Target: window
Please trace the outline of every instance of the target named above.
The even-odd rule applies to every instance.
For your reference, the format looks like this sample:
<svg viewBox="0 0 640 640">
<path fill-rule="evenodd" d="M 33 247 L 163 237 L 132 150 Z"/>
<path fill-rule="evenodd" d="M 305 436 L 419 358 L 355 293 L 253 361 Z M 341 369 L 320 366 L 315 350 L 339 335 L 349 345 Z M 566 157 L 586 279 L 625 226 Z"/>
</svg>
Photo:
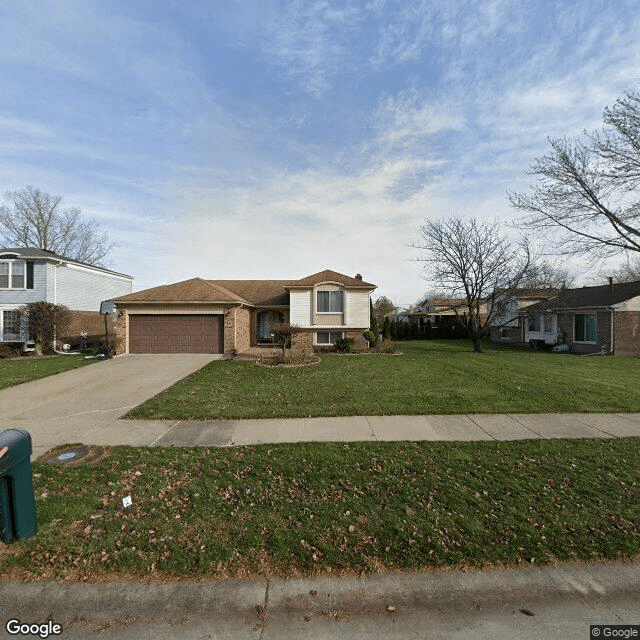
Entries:
<svg viewBox="0 0 640 640">
<path fill-rule="evenodd" d="M 317 291 L 317 313 L 343 313 L 343 291 Z"/>
<path fill-rule="evenodd" d="M 342 338 L 342 332 L 337 332 L 333 331 L 331 332 L 318 332 L 316 335 L 316 344 L 320 345 L 324 345 L 335 344 L 337 340 Z"/>
<path fill-rule="evenodd" d="M 501 328 L 500 331 L 500 338 L 505 339 L 511 339 L 511 329 L 509 328 Z"/>
<path fill-rule="evenodd" d="M 545 314 L 544 317 L 544 332 L 547 333 L 553 333 L 554 329 L 553 315 L 549 314 Z"/>
<path fill-rule="evenodd" d="M 542 316 L 538 314 L 534 314 L 536 315 L 529 316 L 528 323 L 528 330 L 531 332 L 542 332 L 542 324 L 541 320 Z"/>
<path fill-rule="evenodd" d="M 25 262 L 21 260 L 12 261 L 0 261 L 0 289 L 5 289 L 14 288 L 18 289 L 25 288 Z"/>
<path fill-rule="evenodd" d="M 574 322 L 574 342 L 589 342 L 593 343 L 597 342 L 597 329 L 596 314 L 576 314 Z"/>
<path fill-rule="evenodd" d="M 20 341 L 20 321 L 19 312 L 16 310 L 2 311 L 2 342 L 15 342 Z"/>
</svg>

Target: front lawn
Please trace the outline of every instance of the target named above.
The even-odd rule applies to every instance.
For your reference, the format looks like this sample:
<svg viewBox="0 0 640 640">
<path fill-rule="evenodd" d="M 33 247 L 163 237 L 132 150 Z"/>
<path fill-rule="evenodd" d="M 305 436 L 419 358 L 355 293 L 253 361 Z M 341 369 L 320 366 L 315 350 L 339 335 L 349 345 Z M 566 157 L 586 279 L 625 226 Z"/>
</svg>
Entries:
<svg viewBox="0 0 640 640">
<path fill-rule="evenodd" d="M 327 575 L 395 570 L 421 570 L 445 567 L 517 566 L 565 561 L 638 560 L 640 547 L 640 510 L 639 501 L 640 438 L 619 439 L 545 440 L 505 442 L 327 443 L 242 447 L 230 449 L 113 447 L 101 462 L 63 468 L 35 462 L 33 466 L 39 531 L 31 541 L 0 546 L 0 570 L 5 578 L 122 579 L 200 579 Z M 133 505 L 125 510 L 121 498 L 131 495 Z"/>
<path fill-rule="evenodd" d="M 259 367 L 252 361 L 215 361 L 132 411 L 127 417 L 174 419 L 252 418 L 369 415 L 567 412 L 640 412 L 640 357 L 583 357 L 567 354 L 537 353 L 488 347 L 485 353 L 476 356 L 467 341 L 415 341 L 397 343 L 401 356 L 373 355 L 323 355 L 319 365 L 288 369 Z"/>
<path fill-rule="evenodd" d="M 6 388 L 84 366 L 96 362 L 92 360 L 85 360 L 84 355 L 67 355 L 47 357 L 26 356 L 20 358 L 0 359 L 0 389 Z"/>
</svg>

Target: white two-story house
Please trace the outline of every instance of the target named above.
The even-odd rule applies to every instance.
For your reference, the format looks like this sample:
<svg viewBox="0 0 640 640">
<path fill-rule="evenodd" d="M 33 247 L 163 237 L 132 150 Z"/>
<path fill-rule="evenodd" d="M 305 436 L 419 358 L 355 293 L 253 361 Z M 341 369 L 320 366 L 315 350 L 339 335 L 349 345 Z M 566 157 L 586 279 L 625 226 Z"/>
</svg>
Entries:
<svg viewBox="0 0 640 640">
<path fill-rule="evenodd" d="M 29 338 L 20 326 L 18 309 L 28 303 L 43 301 L 66 306 L 72 311 L 72 323 L 66 330 L 64 336 L 58 336 L 58 343 L 80 344 L 81 335 L 88 344 L 104 335 L 104 324 L 99 314 L 101 302 L 118 295 L 123 295 L 132 291 L 133 278 L 128 275 L 71 260 L 49 251 L 32 248 L 0 248 L 0 343 L 25 344 Z"/>
<path fill-rule="evenodd" d="M 329 347 L 342 337 L 354 337 L 357 346 L 366 347 L 367 343 L 362 334 L 370 327 L 370 293 L 376 286 L 363 281 L 362 276 L 349 277 L 329 269 L 298 280 L 206 280 L 199 278 L 153 288 L 112 299 L 118 309 L 118 349 L 120 353 L 246 353 L 261 346 L 273 344 L 270 329 L 274 321 L 285 321 L 300 326 L 300 332 L 294 339 L 293 348 L 310 353 L 317 347 Z"/>
</svg>

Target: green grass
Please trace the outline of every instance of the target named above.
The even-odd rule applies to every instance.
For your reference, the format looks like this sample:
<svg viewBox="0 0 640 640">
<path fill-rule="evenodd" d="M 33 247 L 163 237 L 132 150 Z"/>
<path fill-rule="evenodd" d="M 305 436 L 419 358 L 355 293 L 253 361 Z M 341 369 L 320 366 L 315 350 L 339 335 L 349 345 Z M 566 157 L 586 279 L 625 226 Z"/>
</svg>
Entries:
<svg viewBox="0 0 640 640">
<path fill-rule="evenodd" d="M 416 341 L 396 344 L 402 356 L 368 355 L 357 356 L 323 355 L 320 364 L 297 368 L 265 368 L 248 361 L 215 361 L 132 411 L 127 416 L 138 418 L 193 419 L 424 414 L 583 412 L 640 412 L 640 357 L 582 357 L 566 354 L 536 353 L 488 347 L 484 354 L 472 354 L 470 343 L 463 341 Z"/>
<path fill-rule="evenodd" d="M 469 443 L 320 443 L 216 449 L 114 447 L 99 464 L 61 468 L 37 462 L 33 465 L 39 532 L 32 540 L 1 547 L 0 569 L 5 577 L 87 579 L 118 576 L 192 579 L 241 577 L 334 575 L 391 570 L 421 570 L 444 567 L 518 566 L 566 561 L 605 561 L 638 559 L 640 547 L 640 438 Z M 122 497 L 132 495 L 133 507 L 123 509 Z"/>
<path fill-rule="evenodd" d="M 85 359 L 83 355 L 63 355 L 65 356 L 42 357 L 26 357 L 11 359 L 0 359 L 0 389 L 6 388 L 84 366 L 92 363 L 95 361 Z"/>
</svg>

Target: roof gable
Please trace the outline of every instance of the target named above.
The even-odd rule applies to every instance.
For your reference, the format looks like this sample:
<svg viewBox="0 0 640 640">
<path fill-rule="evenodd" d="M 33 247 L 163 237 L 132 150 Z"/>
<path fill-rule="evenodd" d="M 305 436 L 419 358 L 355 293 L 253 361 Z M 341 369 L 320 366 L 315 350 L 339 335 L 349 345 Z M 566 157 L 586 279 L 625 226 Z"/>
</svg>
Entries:
<svg viewBox="0 0 640 640">
<path fill-rule="evenodd" d="M 116 302 L 164 302 L 168 303 L 189 302 L 224 302 L 247 303 L 243 298 L 219 285 L 213 282 L 204 280 L 199 277 L 168 285 L 163 285 L 112 299 Z"/>
<path fill-rule="evenodd" d="M 376 288 L 376 285 L 365 282 L 358 278 L 347 276 L 331 270 L 324 270 L 301 279 L 289 282 L 289 287 L 309 287 L 314 286 L 323 282 L 336 282 L 345 286 L 350 287 L 365 288 L 371 290 Z"/>
</svg>

